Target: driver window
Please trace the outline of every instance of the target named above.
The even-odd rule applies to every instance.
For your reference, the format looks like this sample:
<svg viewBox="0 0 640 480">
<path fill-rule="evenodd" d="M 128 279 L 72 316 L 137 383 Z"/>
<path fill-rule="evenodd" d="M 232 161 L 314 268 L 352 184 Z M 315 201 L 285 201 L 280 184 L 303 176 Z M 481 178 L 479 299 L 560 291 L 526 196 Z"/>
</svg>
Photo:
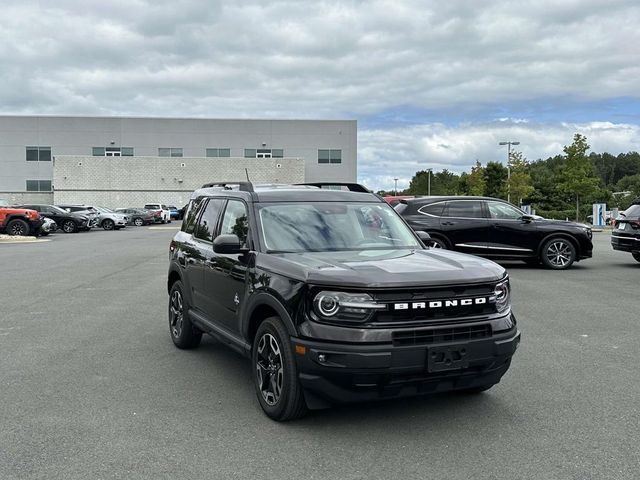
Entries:
<svg viewBox="0 0 640 480">
<path fill-rule="evenodd" d="M 248 231 L 248 222 L 246 208 L 243 202 L 236 200 L 229 200 L 224 214 L 220 233 L 221 235 L 232 234 L 237 235 L 242 245 L 246 244 Z"/>
<path fill-rule="evenodd" d="M 522 218 L 522 212 L 510 205 L 505 203 L 493 201 L 487 202 L 490 215 L 491 219 L 501 219 L 516 220 Z"/>
</svg>

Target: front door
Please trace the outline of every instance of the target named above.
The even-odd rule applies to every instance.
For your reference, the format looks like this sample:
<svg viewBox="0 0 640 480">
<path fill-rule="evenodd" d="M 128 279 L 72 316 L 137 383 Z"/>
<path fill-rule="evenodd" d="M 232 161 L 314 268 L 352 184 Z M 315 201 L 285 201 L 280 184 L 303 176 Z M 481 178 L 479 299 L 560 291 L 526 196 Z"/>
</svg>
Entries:
<svg viewBox="0 0 640 480">
<path fill-rule="evenodd" d="M 488 232 L 489 228 L 488 220 L 485 216 L 483 208 L 482 200 L 476 199 L 470 199 L 468 200 L 453 200 L 446 202 L 440 221 L 441 230 L 451 242 L 453 249 L 467 253 L 483 255 L 485 252 L 489 236 Z"/>
<path fill-rule="evenodd" d="M 207 265 L 205 272 L 205 286 L 210 301 L 209 305 L 216 322 L 234 334 L 238 334 L 240 330 L 238 318 L 239 308 L 245 295 L 247 266 L 246 258 L 238 254 L 217 254 L 211 249 L 208 254 Z M 238 236 L 241 243 L 246 245 L 248 236 L 247 206 L 240 200 L 230 199 L 227 203 L 222 219 L 219 234 L 224 235 L 234 234 Z"/>
<path fill-rule="evenodd" d="M 490 228 L 489 233 L 488 254 L 494 254 L 502 256 L 530 256 L 536 253 L 538 242 L 538 236 L 535 222 L 525 221 L 522 218 L 523 213 L 518 209 L 507 203 L 498 201 L 486 201 L 490 219 L 489 220 Z"/>
</svg>

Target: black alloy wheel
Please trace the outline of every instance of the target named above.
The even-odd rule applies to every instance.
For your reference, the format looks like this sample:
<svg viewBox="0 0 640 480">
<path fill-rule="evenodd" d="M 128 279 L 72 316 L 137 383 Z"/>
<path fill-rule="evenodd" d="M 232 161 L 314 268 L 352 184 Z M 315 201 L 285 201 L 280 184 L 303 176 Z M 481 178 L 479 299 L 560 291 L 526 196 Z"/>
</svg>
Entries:
<svg viewBox="0 0 640 480">
<path fill-rule="evenodd" d="M 192 324 L 188 316 L 188 305 L 183 295 L 182 281 L 176 281 L 171 287 L 168 312 L 169 320 L 170 334 L 173 342 L 179 349 L 189 349 L 197 347 L 201 343 L 202 332 L 198 331 Z"/>
<path fill-rule="evenodd" d="M 75 222 L 71 220 L 65 220 L 62 224 L 62 230 L 66 233 L 73 233 L 77 231 L 77 226 Z"/>
<path fill-rule="evenodd" d="M 541 259 L 545 266 L 552 269 L 559 270 L 567 269 L 574 263 L 576 256 L 576 249 L 572 242 L 564 238 L 558 238 L 553 238 L 545 243 L 542 249 Z"/>
<path fill-rule="evenodd" d="M 258 400 L 265 414 L 276 421 L 284 421 L 296 419 L 304 415 L 307 409 L 302 389 L 298 379 L 296 365 L 292 348 L 289 340 L 290 336 L 279 317 L 271 317 L 264 320 L 258 328 L 252 347 L 252 361 L 254 372 L 254 383 Z"/>
<path fill-rule="evenodd" d="M 8 222 L 6 230 L 9 235 L 16 236 L 25 236 L 29 235 L 29 225 L 23 220 L 19 219 L 15 219 Z"/>
<path fill-rule="evenodd" d="M 102 223 L 102 228 L 105 230 L 113 230 L 115 226 L 115 223 L 110 219 L 105 219 Z"/>
</svg>

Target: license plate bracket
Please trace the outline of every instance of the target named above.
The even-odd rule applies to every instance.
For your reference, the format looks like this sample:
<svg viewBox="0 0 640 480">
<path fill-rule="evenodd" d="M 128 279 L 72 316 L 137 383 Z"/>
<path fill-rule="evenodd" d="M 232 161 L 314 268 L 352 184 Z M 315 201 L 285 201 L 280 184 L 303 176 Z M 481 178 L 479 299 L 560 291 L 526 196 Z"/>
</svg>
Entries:
<svg viewBox="0 0 640 480">
<path fill-rule="evenodd" d="M 448 346 L 428 347 L 427 352 L 427 368 L 428 372 L 438 372 L 463 369 L 468 368 L 469 364 L 469 353 L 466 346 L 454 345 L 456 346 Z"/>
</svg>

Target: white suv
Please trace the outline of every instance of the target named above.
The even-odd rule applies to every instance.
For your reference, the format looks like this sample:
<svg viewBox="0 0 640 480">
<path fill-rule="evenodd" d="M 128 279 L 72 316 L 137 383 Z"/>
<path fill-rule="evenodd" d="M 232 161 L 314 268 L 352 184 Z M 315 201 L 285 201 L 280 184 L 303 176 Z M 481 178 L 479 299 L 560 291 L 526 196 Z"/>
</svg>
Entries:
<svg viewBox="0 0 640 480">
<path fill-rule="evenodd" d="M 154 217 L 156 222 L 160 221 L 159 222 L 163 224 L 167 223 L 171 223 L 170 211 L 165 204 L 157 203 L 148 203 L 150 204 L 145 204 L 144 209 L 149 210 L 154 213 Z M 161 213 L 158 216 L 156 212 Z"/>
</svg>

